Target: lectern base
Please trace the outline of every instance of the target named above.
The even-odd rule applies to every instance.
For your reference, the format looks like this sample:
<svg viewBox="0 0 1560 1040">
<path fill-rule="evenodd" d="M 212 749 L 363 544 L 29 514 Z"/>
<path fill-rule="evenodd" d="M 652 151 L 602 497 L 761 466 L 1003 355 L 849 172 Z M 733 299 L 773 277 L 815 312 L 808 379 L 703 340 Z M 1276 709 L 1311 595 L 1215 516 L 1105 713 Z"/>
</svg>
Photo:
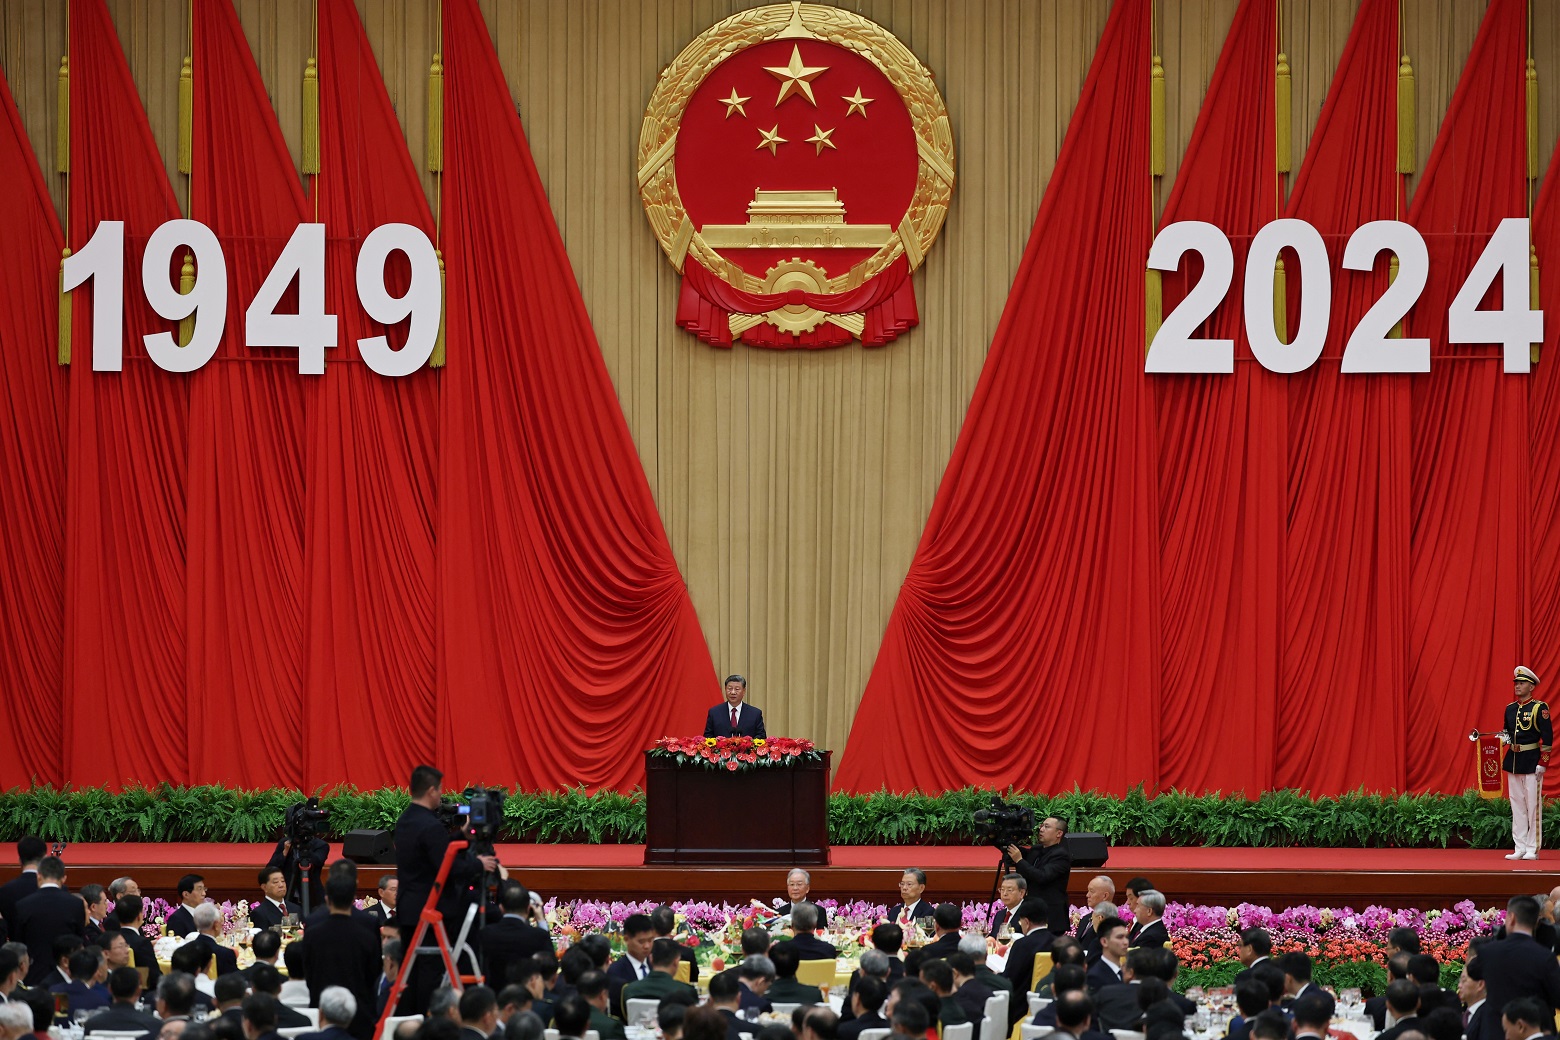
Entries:
<svg viewBox="0 0 1560 1040">
<path fill-rule="evenodd" d="M 647 818 L 645 863 L 663 865 L 828 865 L 830 861 L 827 834 L 827 796 L 830 752 L 824 752 L 823 762 L 736 772 L 717 771 L 647 756 L 646 806 Z"/>
</svg>

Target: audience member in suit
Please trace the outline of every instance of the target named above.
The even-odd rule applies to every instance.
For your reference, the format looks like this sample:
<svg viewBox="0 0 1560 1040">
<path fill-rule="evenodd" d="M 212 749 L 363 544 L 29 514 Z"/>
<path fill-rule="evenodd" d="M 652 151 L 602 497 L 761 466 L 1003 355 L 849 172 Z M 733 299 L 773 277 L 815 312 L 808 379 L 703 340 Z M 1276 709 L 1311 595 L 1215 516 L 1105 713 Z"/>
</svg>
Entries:
<svg viewBox="0 0 1560 1040">
<path fill-rule="evenodd" d="M 207 903 L 196 907 L 192 915 L 198 934 L 194 942 L 208 948 L 215 960 L 216 974 L 220 976 L 238 971 L 236 952 L 218 943 L 216 936 L 217 929 L 222 919 L 220 909 L 214 904 Z"/>
<path fill-rule="evenodd" d="M 673 938 L 676 930 L 676 915 L 672 907 L 663 904 L 655 908 L 650 915 L 653 927 L 657 937 Z M 693 948 L 678 942 L 680 960 L 688 964 L 688 982 L 697 983 L 699 974 L 697 960 Z"/>
<path fill-rule="evenodd" d="M 1081 964 L 1063 964 L 1053 974 L 1053 997 L 1050 1003 L 1038 1010 L 1030 1020 L 1031 1025 L 1055 1028 L 1056 1024 L 1056 1011 L 1058 998 L 1069 992 L 1081 992 L 1087 994 L 1087 968 Z M 1027 1015 L 1027 1001 L 1022 1012 Z M 1011 1016 L 1011 1001 L 1010 997 L 1010 1018 Z"/>
<path fill-rule="evenodd" d="M 377 901 L 372 910 L 382 927 L 399 928 L 399 921 L 396 911 L 399 884 L 395 874 L 385 874 L 380 877 L 377 884 Z"/>
<path fill-rule="evenodd" d="M 839 1024 L 837 1031 L 839 1040 L 855 1040 L 863 1030 L 889 1028 L 889 1022 L 880 1013 L 888 993 L 888 986 L 883 979 L 873 976 L 864 976 L 857 979 L 849 995 L 851 1017 Z"/>
<path fill-rule="evenodd" d="M 101 948 L 94 945 L 81 947 L 70 958 L 71 981 L 67 983 L 56 983 L 46 988 L 52 994 L 67 996 L 69 1013 L 73 1015 L 81 1011 L 105 1008 L 111 1003 L 111 996 L 102 981 L 106 974 L 104 961 Z"/>
<path fill-rule="evenodd" d="M 652 942 L 649 957 L 651 971 L 645 978 L 628 984 L 623 988 L 622 997 L 626 1014 L 629 1001 L 637 999 L 671 1000 L 691 1005 L 698 1003 L 698 991 L 692 984 L 677 981 L 674 976 L 680 961 L 681 944 L 672 939 L 663 937 Z"/>
<path fill-rule="evenodd" d="M 358 1003 L 354 995 L 344 987 L 328 987 L 320 996 L 318 1006 L 322 1028 L 318 1031 L 301 1034 L 298 1040 L 348 1040 L 352 1035 L 349 1030 L 350 1025 L 358 1016 Z"/>
<path fill-rule="evenodd" d="M 47 845 L 37 837 L 27 836 L 17 842 L 16 847 L 21 872 L 18 877 L 0 886 L 0 922 L 7 926 L 10 939 L 17 939 L 14 923 L 17 906 L 20 901 L 38 890 L 37 870 L 40 862 L 47 853 Z M 0 929 L 0 939 L 7 938 L 7 929 Z"/>
<path fill-rule="evenodd" d="M 1088 910 L 1079 920 L 1073 935 L 1087 951 L 1097 947 L 1097 936 L 1095 932 L 1095 908 L 1103 903 L 1113 903 L 1115 891 L 1114 881 L 1108 875 L 1097 875 L 1088 882 L 1085 895 L 1085 903 Z"/>
<path fill-rule="evenodd" d="M 1457 985 L 1457 994 L 1468 1016 L 1463 1031 L 1465 1037 L 1472 1038 L 1479 1036 L 1482 1025 L 1481 1018 L 1485 1013 L 1486 997 L 1486 989 L 1483 965 L 1476 955 L 1465 963 Z"/>
<path fill-rule="evenodd" d="M 312 1005 L 317 1006 L 325 990 L 333 986 L 345 987 L 355 999 L 356 1013 L 348 1028 L 358 1040 L 371 1040 L 375 1019 L 376 987 L 382 968 L 382 946 L 376 934 L 369 934 L 351 918 L 356 886 L 345 877 L 333 875 L 326 883 L 326 901 L 330 911 L 326 920 L 305 931 L 303 939 L 305 969 Z M 255 979 L 256 989 L 265 988 Z"/>
<path fill-rule="evenodd" d="M 331 912 L 322 888 L 315 888 L 310 910 L 303 917 L 304 931 L 323 922 Z M 355 894 L 358 883 L 358 867 L 352 860 L 339 859 L 330 863 L 325 879 L 325 886 L 334 878 L 342 878 L 350 882 Z M 378 939 L 382 938 L 380 919 L 377 913 L 370 909 L 359 909 L 354 905 L 350 915 L 352 920 L 367 933 Z M 446 927 L 450 929 L 450 918 L 446 918 Z M 464 915 L 464 903 L 459 914 Z M 458 922 L 454 927 L 455 932 L 459 930 Z"/>
<path fill-rule="evenodd" d="M 251 940 L 251 949 L 255 957 L 255 962 L 247 968 L 241 969 L 240 973 L 247 977 L 257 966 L 264 964 L 280 970 L 278 962 L 281 958 L 281 938 L 279 932 L 271 929 L 265 929 L 254 934 Z"/>
<path fill-rule="evenodd" d="M 708 709 L 704 734 L 705 738 L 718 737 L 745 736 L 760 739 L 766 738 L 762 712 L 751 705 L 744 703 L 747 690 L 747 681 L 743 676 L 735 674 L 727 677 L 724 684 L 724 702 Z"/>
<path fill-rule="evenodd" d="M 1027 882 L 1022 875 L 1013 872 L 1002 875 L 998 889 L 998 900 L 1001 905 L 991 918 L 988 934 L 995 937 L 1000 935 L 1005 931 L 1011 931 L 1013 921 L 1012 915 L 1027 894 Z"/>
<path fill-rule="evenodd" d="M 1251 1040 L 1289 1040 L 1291 1033 L 1291 1021 L 1280 1008 L 1271 1007 L 1266 1011 L 1262 1012 L 1251 1022 L 1249 1033 Z"/>
<path fill-rule="evenodd" d="M 1463 1023 L 1461 1009 L 1450 1006 L 1441 1006 L 1420 1015 L 1420 1025 L 1419 1032 L 1429 1040 L 1463 1040 Z M 1332 1030 L 1336 1034 L 1340 1030 Z"/>
<path fill-rule="evenodd" d="M 1267 987 L 1263 982 L 1255 978 L 1249 977 L 1234 985 L 1234 995 L 1239 1014 L 1230 1022 L 1226 1040 L 1250 1040 L 1251 1029 L 1256 1018 L 1270 1007 L 1271 1003 Z"/>
<path fill-rule="evenodd" d="M 64 890 L 66 873 L 64 864 L 58 857 L 46 856 L 37 864 L 37 890 L 17 903 L 11 925 L 11 939 L 27 944 L 31 968 L 26 979 L 29 986 L 37 986 L 54 973 L 56 963 L 52 958 L 53 943 L 57 937 L 68 934 L 80 938 L 84 935 L 85 911 L 80 898 Z"/>
<path fill-rule="evenodd" d="M 739 984 L 739 1009 L 744 1012 L 755 1008 L 760 1015 L 773 1011 L 772 1001 L 766 995 L 777 977 L 773 961 L 766 954 L 749 954 L 734 971 Z"/>
<path fill-rule="evenodd" d="M 1048 910 L 1045 903 L 1031 894 L 1020 906 L 1016 913 L 1017 921 L 1015 930 L 1021 933 L 1021 938 L 1015 940 L 1009 947 L 1007 960 L 1002 973 L 1012 984 L 1014 997 L 1010 1003 L 1009 1015 L 1012 1020 L 1009 1029 L 1028 1009 L 1024 997 L 1032 988 L 1035 954 L 1049 951 L 1055 939 L 1047 926 Z"/>
<path fill-rule="evenodd" d="M 78 894 L 87 907 L 87 919 L 85 925 L 84 938 L 89 943 L 96 943 L 103 933 L 105 920 L 109 914 L 109 904 L 104 886 L 97 884 L 90 884 L 82 887 Z"/>
<path fill-rule="evenodd" d="M 553 1018 L 554 1027 L 558 1029 L 561 1040 L 581 1040 L 590 1027 L 591 1008 L 577 992 L 564 996 L 556 1005 Z"/>
<path fill-rule="evenodd" d="M 459 1040 L 490 1040 L 499 1023 L 499 1006 L 496 995 L 490 987 L 478 984 L 466 987 L 460 997 L 458 1006 L 461 1024 Z"/>
<path fill-rule="evenodd" d="M 1143 1029 L 1148 1040 L 1179 1040 L 1185 1036 L 1186 1028 L 1186 1018 L 1172 1002 L 1163 1000 L 1146 1004 L 1144 1008 Z M 1145 1001 L 1150 999 L 1146 991 L 1142 996 Z"/>
<path fill-rule="evenodd" d="M 1313 986 L 1295 997 L 1291 1008 L 1293 1029 L 1292 1034 L 1295 1039 L 1313 1038 L 1323 1040 L 1328 1036 L 1332 1018 L 1336 1008 L 1333 998 L 1319 988 Z"/>
<path fill-rule="evenodd" d="M 131 951 L 132 967 L 147 968 L 146 986 L 155 989 L 161 975 L 152 944 L 141 931 L 144 924 L 144 901 L 139 894 L 126 894 L 116 898 L 114 914 L 120 922 L 120 929 Z"/>
<path fill-rule="evenodd" d="M 206 894 L 206 886 L 202 875 L 188 874 L 180 878 L 176 885 L 177 896 L 181 905 L 168 916 L 165 922 L 168 934 L 182 938 L 196 931 L 193 915 L 194 908 L 205 902 Z"/>
<path fill-rule="evenodd" d="M 279 972 L 271 967 L 259 968 L 249 976 L 252 993 L 265 995 L 273 998 L 277 1005 L 277 1028 L 294 1028 L 307 1027 L 311 1025 L 309 1018 L 293 1008 L 281 1003 L 280 996 L 283 980 Z M 311 999 L 311 1005 L 317 1006 L 317 999 Z"/>
<path fill-rule="evenodd" d="M 1138 899 L 1141 893 L 1148 890 L 1155 889 L 1155 885 L 1148 879 L 1140 875 L 1129 880 L 1125 885 L 1126 905 L 1127 913 L 1118 915 L 1129 923 L 1129 942 L 1135 943 L 1136 937 L 1140 927 L 1136 919 L 1136 911 Z"/>
<path fill-rule="evenodd" d="M 329 858 L 330 848 L 328 843 L 316 835 L 304 843 L 307 854 L 305 858 L 309 865 L 307 871 L 300 870 L 300 857 L 295 853 L 291 840 L 285 837 L 277 842 L 267 865 L 282 871 L 285 881 L 285 898 L 298 905 L 308 901 L 310 910 L 324 902 L 321 872 Z M 304 898 L 303 883 L 305 872 L 308 880 L 308 900 Z"/>
<path fill-rule="evenodd" d="M 709 998 L 706 1005 L 689 1009 L 685 1017 L 684 1034 L 695 1033 L 706 1035 L 713 1031 L 714 1021 L 703 1021 L 712 1012 L 719 1015 L 725 1026 L 726 1040 L 738 1040 L 743 1036 L 751 1036 L 756 1030 L 754 1026 L 740 1018 L 738 1013 L 743 987 L 735 970 L 729 969 L 712 975 L 709 984 Z"/>
<path fill-rule="evenodd" d="M 1070 909 L 1066 891 L 1071 868 L 1071 854 L 1065 846 L 1066 824 L 1057 817 L 1047 817 L 1038 829 L 1038 846 L 1025 850 L 1014 844 L 1007 847 L 1006 856 L 1028 883 L 1028 898 L 1038 898 L 1046 904 L 1049 921 L 1057 935 L 1070 929 L 1069 915 Z"/>
<path fill-rule="evenodd" d="M 794 943 L 776 943 L 771 949 L 769 956 L 775 971 L 775 979 L 764 996 L 773 1003 L 784 1003 L 813 1005 L 825 1003 L 822 992 L 818 987 L 801 983 L 796 979 L 801 958 Z"/>
<path fill-rule="evenodd" d="M 777 913 L 783 916 L 792 913 L 794 906 L 803 902 L 813 902 L 809 899 L 810 889 L 810 874 L 800 867 L 791 869 L 786 878 L 787 901 L 777 907 Z M 826 929 L 828 925 L 828 915 L 825 908 L 818 906 L 819 916 L 818 927 Z"/>
<path fill-rule="evenodd" d="M 1387 1028 L 1379 1035 L 1378 1040 L 1397 1040 L 1406 1031 L 1419 1029 L 1418 1021 L 1419 987 L 1413 980 L 1399 979 L 1389 983 L 1385 992 Z"/>
<path fill-rule="evenodd" d="M 194 978 L 189 974 L 175 970 L 163 976 L 158 985 L 155 996 L 155 1007 L 157 1016 L 161 1021 L 161 1025 L 148 1031 L 139 1040 L 157 1040 L 161 1027 L 173 1021 L 189 1021 L 196 1004 L 197 991 Z"/>
<path fill-rule="evenodd" d="M 819 909 L 815 904 L 801 903 L 794 907 L 791 914 L 793 938 L 776 945 L 786 945 L 795 950 L 799 960 L 835 960 L 838 955 L 837 947 L 817 938 L 814 933 L 819 926 Z"/>
<path fill-rule="evenodd" d="M 1305 954 L 1298 951 L 1292 951 L 1277 958 L 1277 964 L 1284 974 L 1284 1007 L 1291 1007 L 1302 995 L 1320 990 L 1312 982 L 1313 967 L 1309 957 Z"/>
<path fill-rule="evenodd" d="M 975 978 L 975 963 L 969 955 L 961 951 L 956 951 L 945 960 L 953 975 L 953 997 L 964 1010 L 969 1020 L 978 1023 L 984 1021 L 986 1003 L 996 992 L 991 987 Z"/>
<path fill-rule="evenodd" d="M 156 1016 L 139 1010 L 137 1006 L 142 992 L 139 973 L 132 966 L 113 969 L 108 975 L 107 986 L 111 1000 L 106 1009 L 89 1020 L 84 1027 L 87 1034 L 97 1031 L 122 1032 L 145 1032 L 160 1028 L 160 1023 Z"/>
<path fill-rule="evenodd" d="M 1110 1034 L 1097 1031 L 1092 1026 L 1095 1016 L 1094 1002 L 1086 992 L 1069 991 L 1056 998 L 1056 1021 L 1055 1032 L 1058 1037 L 1064 1036 L 1070 1040 L 1110 1040 Z"/>
<path fill-rule="evenodd" d="M 278 1028 L 281 1028 L 279 1014 L 281 1007 L 275 998 L 263 993 L 255 992 L 245 999 L 242 1006 L 246 1037 L 250 1040 L 279 1040 Z"/>
<path fill-rule="evenodd" d="M 933 916 L 935 912 L 935 905 L 924 899 L 923 895 L 927 884 L 925 872 L 919 868 L 906 868 L 898 885 L 901 902 L 890 908 L 887 914 L 887 920 L 892 923 L 900 924 L 904 921 L 913 921 Z"/>
<path fill-rule="evenodd" d="M 1113 902 L 1106 900 L 1095 905 L 1087 919 L 1090 923 L 1086 940 L 1080 940 L 1085 951 L 1086 963 L 1091 966 L 1101 957 L 1101 942 L 1098 928 L 1103 921 L 1119 916 L 1119 907 Z"/>
<path fill-rule="evenodd" d="M 917 1003 L 912 1001 L 900 1001 L 891 1009 L 885 1004 L 884 1013 L 889 1018 L 892 1038 L 909 1040 L 924 1040 L 936 1019 Z"/>
<path fill-rule="evenodd" d="M 933 915 L 934 929 L 934 940 L 922 947 L 923 955 L 926 959 L 944 958 L 957 951 L 962 927 L 962 910 L 959 904 L 946 902 L 937 905 Z"/>
<path fill-rule="evenodd" d="M 1110 918 L 1098 925 L 1102 952 L 1101 957 L 1090 968 L 1087 976 L 1089 992 L 1095 993 L 1105 986 L 1121 982 L 1129 946 L 1127 924 L 1119 918 Z"/>
<path fill-rule="evenodd" d="M 1156 890 L 1147 890 L 1139 895 L 1135 915 L 1139 926 L 1136 937 L 1131 945 L 1137 948 L 1160 948 L 1169 945 L 1168 931 L 1162 919 L 1166 903 L 1165 896 Z"/>
<path fill-rule="evenodd" d="M 611 1014 L 622 1015 L 621 992 L 626 984 L 647 977 L 650 970 L 648 958 L 650 949 L 655 937 L 654 929 L 648 914 L 636 913 L 628 916 L 623 923 L 622 932 L 624 955 L 615 961 L 606 969 L 609 991 L 608 1007 Z"/>
<path fill-rule="evenodd" d="M 242 971 L 222 976 L 214 982 L 212 1000 L 218 1019 L 231 1021 L 237 1028 L 239 1035 L 242 1035 L 242 1002 L 251 992 L 248 975 Z"/>
<path fill-rule="evenodd" d="M 485 976 L 501 987 L 510 983 L 509 968 L 524 959 L 553 949 L 552 941 L 547 930 L 531 923 L 527 916 L 531 905 L 529 891 L 517 881 L 510 879 L 501 882 L 499 896 L 503 916 L 477 933 L 473 944 L 481 956 Z"/>
<path fill-rule="evenodd" d="M 964 1005 L 955 998 L 955 979 L 951 966 L 944 959 L 932 959 L 924 962 L 920 968 L 920 980 L 937 996 L 940 1024 L 944 1027 L 974 1022 L 978 1032 L 980 1019 L 984 1017 L 983 1010 L 979 1019 L 970 1017 Z"/>
<path fill-rule="evenodd" d="M 1236 984 L 1251 979 L 1255 965 L 1268 961 L 1271 957 L 1271 936 L 1264 928 L 1251 928 L 1242 932 L 1237 950 L 1237 956 L 1243 967 L 1233 980 Z"/>
<path fill-rule="evenodd" d="M 961 937 L 958 952 L 970 958 L 974 967 L 973 978 L 996 992 L 1012 992 L 1012 985 L 1011 981 L 987 967 L 986 959 L 988 951 L 985 937 L 974 932 Z"/>
<path fill-rule="evenodd" d="M 625 1040 L 626 1035 L 622 1021 L 612 1016 L 608 1011 L 609 981 L 604 973 L 592 970 L 580 977 L 577 986 L 578 994 L 590 1007 L 589 1028 L 597 1032 L 601 1040 Z"/>
<path fill-rule="evenodd" d="M 891 976 L 891 963 L 897 963 L 881 950 L 876 948 L 868 948 L 863 951 L 859 959 L 859 967 L 851 973 L 845 994 L 842 999 L 840 1022 L 846 1025 L 855 1019 L 855 1013 L 850 996 L 864 977 L 873 977 L 883 983 L 886 999 L 887 988 L 893 980 Z M 984 951 L 984 939 L 981 947 Z"/>
<path fill-rule="evenodd" d="M 1552 1012 L 1560 1002 L 1560 967 L 1552 952 L 1535 941 L 1532 934 L 1538 920 L 1538 902 L 1530 896 L 1516 896 L 1508 902 L 1506 923 L 1508 938 L 1483 944 L 1478 949 L 1477 958 L 1481 963 L 1486 989 L 1485 1014 L 1481 1016 L 1479 1040 L 1506 1040 L 1502 1019 L 1506 1004 L 1513 1000 L 1529 997 L 1538 999 Z M 1476 1040 L 1471 1033 L 1468 1040 Z"/>
<path fill-rule="evenodd" d="M 45 989 L 59 983 L 67 983 L 72 980 L 69 967 L 71 957 L 85 946 L 81 936 L 66 933 L 56 937 L 51 946 L 51 962 L 54 966 L 44 979 L 37 983 L 36 987 Z"/>
<path fill-rule="evenodd" d="M 287 877 L 278 866 L 267 865 L 259 870 L 258 879 L 263 898 L 252 907 L 249 916 L 251 925 L 257 928 L 266 929 L 280 926 L 286 915 L 301 915 L 301 906 L 287 900 Z"/>
<path fill-rule="evenodd" d="M 208 1010 L 213 1006 L 214 982 L 209 973 L 213 960 L 212 950 L 203 944 L 191 941 L 175 949 L 170 958 L 171 973 L 187 974 L 191 977 L 196 988 L 194 1004 L 197 1011 Z"/>
</svg>

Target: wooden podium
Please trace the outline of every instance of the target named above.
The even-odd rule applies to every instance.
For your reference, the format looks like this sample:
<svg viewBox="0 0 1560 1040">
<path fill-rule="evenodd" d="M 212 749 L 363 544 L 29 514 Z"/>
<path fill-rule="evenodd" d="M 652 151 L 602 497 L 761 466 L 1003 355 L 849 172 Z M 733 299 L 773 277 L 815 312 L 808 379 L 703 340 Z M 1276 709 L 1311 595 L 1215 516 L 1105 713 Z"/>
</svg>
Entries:
<svg viewBox="0 0 1560 1040">
<path fill-rule="evenodd" d="M 646 864 L 706 865 L 749 864 L 826 865 L 830 862 L 827 826 L 827 798 L 831 752 L 824 750 L 822 762 L 735 772 L 709 769 L 646 755 Z"/>
</svg>

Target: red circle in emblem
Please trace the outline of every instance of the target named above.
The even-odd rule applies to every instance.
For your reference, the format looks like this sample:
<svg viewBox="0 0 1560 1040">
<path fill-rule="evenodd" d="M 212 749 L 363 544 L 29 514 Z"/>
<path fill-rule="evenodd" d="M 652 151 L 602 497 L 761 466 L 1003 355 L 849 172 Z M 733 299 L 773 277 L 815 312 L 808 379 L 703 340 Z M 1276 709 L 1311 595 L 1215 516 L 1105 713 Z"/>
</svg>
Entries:
<svg viewBox="0 0 1560 1040">
<path fill-rule="evenodd" d="M 681 117 L 674 161 L 678 190 L 693 227 L 747 225 L 758 191 L 834 192 L 848 227 L 895 229 L 906 213 L 915 193 L 919 166 L 916 139 L 907 107 L 889 80 L 871 61 L 845 48 L 813 39 L 776 39 L 741 51 L 717 66 L 691 96 Z M 720 255 L 760 278 L 778 261 L 798 257 L 811 261 L 835 278 L 876 253 L 876 246 L 825 247 L 731 248 L 712 245 Z M 779 75 L 770 68 L 804 70 L 800 76 Z M 871 99 L 853 106 L 851 98 Z"/>
</svg>

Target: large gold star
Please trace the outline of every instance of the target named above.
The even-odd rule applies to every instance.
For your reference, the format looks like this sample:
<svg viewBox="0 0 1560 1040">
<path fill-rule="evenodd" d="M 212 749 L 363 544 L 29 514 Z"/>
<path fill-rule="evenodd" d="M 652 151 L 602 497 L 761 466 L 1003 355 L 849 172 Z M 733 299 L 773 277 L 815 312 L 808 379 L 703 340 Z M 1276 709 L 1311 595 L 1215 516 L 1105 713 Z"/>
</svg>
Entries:
<svg viewBox="0 0 1560 1040">
<path fill-rule="evenodd" d="M 810 82 L 829 68 L 803 66 L 799 53 L 799 46 L 793 45 L 793 52 L 787 67 L 764 67 L 782 81 L 776 103 L 777 106 L 793 93 L 798 93 L 803 96 L 816 107 L 817 103 Z"/>
<path fill-rule="evenodd" d="M 786 139 L 778 135 L 778 124 L 769 131 L 760 130 L 761 140 L 757 146 L 758 149 L 768 148 L 772 155 L 777 155 L 777 146 L 781 143 L 786 143 Z"/>
<path fill-rule="evenodd" d="M 734 111 L 741 115 L 745 118 L 745 110 L 743 106 L 751 98 L 739 96 L 733 86 L 729 97 L 718 100 L 727 106 L 726 117 L 727 119 Z"/>
<path fill-rule="evenodd" d="M 815 124 L 815 135 L 805 140 L 809 143 L 815 143 L 817 155 L 826 147 L 833 149 L 838 147 L 829 139 L 835 128 L 826 130 Z"/>
<path fill-rule="evenodd" d="M 847 118 L 850 114 L 859 112 L 865 119 L 867 115 L 865 106 L 876 99 L 863 97 L 859 86 L 853 96 L 842 96 L 842 100 L 846 101 L 849 106 L 846 114 Z"/>
</svg>

